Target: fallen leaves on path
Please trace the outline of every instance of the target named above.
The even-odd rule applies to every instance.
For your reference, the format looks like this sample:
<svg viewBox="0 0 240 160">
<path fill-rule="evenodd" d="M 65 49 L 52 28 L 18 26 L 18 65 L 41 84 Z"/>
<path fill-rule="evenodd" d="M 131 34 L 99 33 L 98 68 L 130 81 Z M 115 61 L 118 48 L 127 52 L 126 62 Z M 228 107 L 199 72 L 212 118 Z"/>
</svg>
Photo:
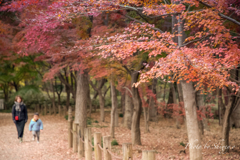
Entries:
<svg viewBox="0 0 240 160">
<path fill-rule="evenodd" d="M 40 142 L 38 145 L 36 141 L 32 141 L 32 135 L 28 130 L 29 120 L 25 126 L 23 142 L 20 144 L 17 138 L 17 133 L 15 125 L 11 119 L 11 114 L 7 113 L 0 113 L 0 160 L 74 160 L 78 160 L 78 156 L 77 153 L 73 153 L 72 149 L 68 149 L 67 133 L 68 123 L 63 117 L 49 115 L 40 117 L 43 122 L 44 128 L 44 132 L 40 134 Z M 150 122 L 149 133 L 144 133 L 144 123 L 142 118 L 141 121 L 141 137 L 142 145 L 133 146 L 133 150 L 134 160 L 141 160 L 142 150 L 157 150 L 156 160 L 167 160 L 171 159 L 178 160 L 189 160 L 189 151 L 183 146 L 179 144 L 186 144 L 187 146 L 188 140 L 186 128 L 183 124 L 180 129 L 176 129 L 174 119 L 167 119 L 159 118 L 158 122 Z M 230 146 L 236 146 L 228 154 L 222 155 L 218 154 L 220 150 L 214 146 L 220 145 L 219 143 L 221 139 L 221 128 L 216 121 L 212 121 L 210 127 L 210 131 L 205 130 L 205 134 L 202 138 L 203 155 L 204 159 L 213 160 L 217 159 L 222 160 L 229 159 L 236 160 L 240 160 L 240 140 L 239 129 L 232 129 L 230 132 Z M 112 151 L 115 155 L 120 156 L 122 155 L 122 143 L 131 143 L 131 131 L 121 125 L 122 118 L 119 118 L 119 127 L 116 127 L 115 132 L 115 138 L 119 144 L 118 146 L 113 146 Z M 101 132 L 103 137 L 110 135 L 110 115 L 106 112 L 105 122 L 94 123 L 100 119 L 99 113 L 92 113 L 93 122 L 90 126 L 92 129 L 92 133 L 97 132 Z M 211 146 L 206 149 L 205 145 Z M 30 113 L 29 115 L 30 119 L 32 116 Z M 184 150 L 187 154 L 183 153 Z M 80 159 L 84 160 L 84 158 Z"/>
</svg>

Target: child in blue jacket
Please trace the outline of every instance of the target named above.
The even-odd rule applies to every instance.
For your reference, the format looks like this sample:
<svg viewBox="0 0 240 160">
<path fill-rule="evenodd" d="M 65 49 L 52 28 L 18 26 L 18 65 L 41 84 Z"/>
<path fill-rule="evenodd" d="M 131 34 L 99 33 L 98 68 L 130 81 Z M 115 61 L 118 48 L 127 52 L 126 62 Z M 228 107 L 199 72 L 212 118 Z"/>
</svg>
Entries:
<svg viewBox="0 0 240 160">
<path fill-rule="evenodd" d="M 39 120 L 39 114 L 36 112 L 34 115 L 34 116 L 29 125 L 29 129 L 31 133 L 32 130 L 33 138 L 34 141 L 36 136 L 37 138 L 37 143 L 39 143 L 40 131 L 41 129 L 43 132 L 43 124 L 41 120 L 40 118 Z"/>
</svg>

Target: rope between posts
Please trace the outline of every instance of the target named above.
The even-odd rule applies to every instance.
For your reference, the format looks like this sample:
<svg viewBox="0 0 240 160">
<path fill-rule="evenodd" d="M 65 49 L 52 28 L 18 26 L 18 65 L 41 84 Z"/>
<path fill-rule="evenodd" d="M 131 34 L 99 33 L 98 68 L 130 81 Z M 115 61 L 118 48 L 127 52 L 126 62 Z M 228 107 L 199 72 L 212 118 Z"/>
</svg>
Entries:
<svg viewBox="0 0 240 160">
<path fill-rule="evenodd" d="M 83 142 L 81 143 L 85 143 L 83 139 L 81 137 L 80 140 Z"/>
<path fill-rule="evenodd" d="M 98 142 L 98 146 L 103 152 L 103 149 L 99 143 Z"/>
<path fill-rule="evenodd" d="M 90 146 L 93 148 L 95 147 L 90 143 L 92 142 L 88 141 Z"/>
<path fill-rule="evenodd" d="M 107 149 L 108 153 L 113 157 L 118 159 L 122 159 L 122 157 L 117 156 L 113 154 L 110 150 Z"/>
<path fill-rule="evenodd" d="M 77 137 L 77 132 L 72 130 L 71 128 L 72 135 L 73 134 L 75 134 Z"/>
</svg>

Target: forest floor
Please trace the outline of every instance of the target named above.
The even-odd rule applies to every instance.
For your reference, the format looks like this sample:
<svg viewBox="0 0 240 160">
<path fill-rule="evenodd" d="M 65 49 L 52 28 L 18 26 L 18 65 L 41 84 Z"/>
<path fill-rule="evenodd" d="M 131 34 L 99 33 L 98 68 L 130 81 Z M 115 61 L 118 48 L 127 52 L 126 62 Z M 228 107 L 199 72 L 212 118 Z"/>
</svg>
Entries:
<svg viewBox="0 0 240 160">
<path fill-rule="evenodd" d="M 50 115 L 44 116 L 40 115 L 40 119 L 43 121 L 44 129 L 40 136 L 40 141 L 39 145 L 36 141 L 32 141 L 32 135 L 28 130 L 30 120 L 33 114 L 29 113 L 29 119 L 25 126 L 23 142 L 20 144 L 17 138 L 17 133 L 15 125 L 12 121 L 10 113 L 0 113 L 0 160 L 74 160 L 78 159 L 77 153 L 73 153 L 72 149 L 68 149 L 67 132 L 67 121 L 64 117 Z M 174 119 L 166 119 L 159 117 L 157 122 L 150 122 L 149 133 L 144 133 L 144 123 L 142 118 L 141 123 L 141 136 L 142 146 L 137 145 L 133 147 L 133 160 L 141 160 L 142 150 L 157 150 L 156 160 L 180 159 L 185 160 L 189 159 L 189 155 L 188 146 L 186 149 L 183 145 L 187 145 L 188 141 L 186 129 L 185 125 L 181 125 L 180 129 L 176 128 Z M 205 130 L 205 134 L 202 138 L 203 158 L 205 160 L 213 160 L 217 159 L 222 160 L 228 159 L 235 160 L 240 160 L 240 129 L 231 129 L 230 134 L 230 146 L 231 148 L 229 153 L 223 155 L 219 154 L 220 149 L 216 149 L 221 145 L 221 128 L 216 120 L 210 120 L 210 126 L 209 124 L 210 131 Z M 116 137 L 115 138 L 119 145 L 112 147 L 112 151 L 115 155 L 120 156 L 122 155 L 122 144 L 131 142 L 131 136 L 130 131 L 122 126 L 122 118 L 119 118 L 119 127 L 116 127 L 115 132 Z M 89 123 L 89 127 L 92 127 L 92 133 L 97 132 L 101 132 L 103 137 L 110 135 L 109 129 L 110 123 L 110 112 L 106 112 L 105 120 L 104 124 L 99 122 L 99 113 L 93 113 L 91 122 Z M 186 154 L 181 151 L 185 150 Z"/>
</svg>

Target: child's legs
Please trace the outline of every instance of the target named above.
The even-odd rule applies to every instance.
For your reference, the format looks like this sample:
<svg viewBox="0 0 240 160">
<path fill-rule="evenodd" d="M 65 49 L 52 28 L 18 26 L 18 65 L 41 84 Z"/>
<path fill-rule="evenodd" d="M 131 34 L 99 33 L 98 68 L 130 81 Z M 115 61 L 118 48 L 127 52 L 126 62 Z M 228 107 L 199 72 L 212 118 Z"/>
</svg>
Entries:
<svg viewBox="0 0 240 160">
<path fill-rule="evenodd" d="M 38 141 L 39 141 L 40 135 L 40 131 L 32 131 L 32 133 L 35 139 L 36 136 Z"/>
<path fill-rule="evenodd" d="M 39 141 L 40 137 L 40 131 L 36 131 L 37 140 Z"/>
<path fill-rule="evenodd" d="M 32 131 L 32 133 L 35 140 L 36 135 L 37 137 L 36 131 Z"/>
</svg>

